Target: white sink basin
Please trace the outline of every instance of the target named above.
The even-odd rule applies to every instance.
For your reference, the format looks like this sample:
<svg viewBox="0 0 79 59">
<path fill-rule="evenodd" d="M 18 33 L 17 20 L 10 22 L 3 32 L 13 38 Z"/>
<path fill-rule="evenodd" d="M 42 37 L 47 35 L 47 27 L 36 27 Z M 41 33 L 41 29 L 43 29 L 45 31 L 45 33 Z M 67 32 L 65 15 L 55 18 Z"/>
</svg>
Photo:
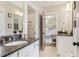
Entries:
<svg viewBox="0 0 79 59">
<path fill-rule="evenodd" d="M 4 46 L 14 46 L 24 44 L 28 42 L 26 41 L 15 41 L 13 42 L 9 42 L 11 43 L 4 44 Z"/>
</svg>

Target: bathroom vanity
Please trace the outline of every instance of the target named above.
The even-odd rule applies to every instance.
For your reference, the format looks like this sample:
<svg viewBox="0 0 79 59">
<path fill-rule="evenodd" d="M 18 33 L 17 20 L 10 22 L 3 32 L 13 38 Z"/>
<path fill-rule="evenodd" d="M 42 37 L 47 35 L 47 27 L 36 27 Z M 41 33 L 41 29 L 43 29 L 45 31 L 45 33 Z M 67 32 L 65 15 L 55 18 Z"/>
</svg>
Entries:
<svg viewBox="0 0 79 59">
<path fill-rule="evenodd" d="M 0 52 L 1 50 L 0 56 L 3 57 L 38 57 L 39 55 L 39 39 L 29 39 L 27 42 L 27 43 L 22 44 L 14 46 L 4 46 L 0 47 Z"/>
</svg>

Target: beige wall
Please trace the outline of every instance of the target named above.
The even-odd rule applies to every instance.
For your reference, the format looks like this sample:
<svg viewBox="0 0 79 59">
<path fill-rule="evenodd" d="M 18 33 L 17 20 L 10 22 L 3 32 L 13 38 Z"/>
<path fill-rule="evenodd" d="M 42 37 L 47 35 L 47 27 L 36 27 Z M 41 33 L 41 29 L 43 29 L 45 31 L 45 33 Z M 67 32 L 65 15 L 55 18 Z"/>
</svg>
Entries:
<svg viewBox="0 0 79 59">
<path fill-rule="evenodd" d="M 39 38 L 40 32 L 39 33 L 40 29 L 39 25 L 40 27 L 40 23 L 39 20 L 40 22 L 39 18 L 40 20 L 39 15 L 43 12 L 40 10 L 43 10 L 38 7 L 37 6 L 37 5 L 31 2 L 28 2 L 28 5 L 32 7 L 35 11 L 35 18 L 34 19 L 35 23 L 34 21 L 35 29 L 34 33 L 35 31 L 35 36 L 33 37 L 38 38 Z"/>
<path fill-rule="evenodd" d="M 31 13 L 29 14 L 28 12 L 28 38 L 35 38 L 35 33 L 34 35 L 35 31 L 35 13 Z"/>
</svg>

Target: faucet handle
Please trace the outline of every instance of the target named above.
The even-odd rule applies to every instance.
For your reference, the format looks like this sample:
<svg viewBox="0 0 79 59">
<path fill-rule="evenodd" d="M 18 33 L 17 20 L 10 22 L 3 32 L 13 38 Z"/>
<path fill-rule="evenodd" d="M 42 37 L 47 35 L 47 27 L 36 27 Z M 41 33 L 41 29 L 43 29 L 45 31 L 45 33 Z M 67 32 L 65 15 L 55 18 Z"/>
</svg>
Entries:
<svg viewBox="0 0 79 59">
<path fill-rule="evenodd" d="M 9 40 L 10 41 L 13 39 L 10 37 Z"/>
<path fill-rule="evenodd" d="M 0 45 L 4 45 L 5 44 L 5 40 L 0 40 Z"/>
</svg>

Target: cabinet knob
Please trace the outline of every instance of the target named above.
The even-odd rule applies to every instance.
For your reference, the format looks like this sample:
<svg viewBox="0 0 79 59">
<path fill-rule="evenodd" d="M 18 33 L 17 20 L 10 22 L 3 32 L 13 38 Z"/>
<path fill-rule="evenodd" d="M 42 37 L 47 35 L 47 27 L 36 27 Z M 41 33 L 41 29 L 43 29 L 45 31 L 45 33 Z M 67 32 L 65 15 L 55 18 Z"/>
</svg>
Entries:
<svg viewBox="0 0 79 59">
<path fill-rule="evenodd" d="M 76 46 L 76 45 L 79 46 L 79 42 L 75 43 L 77 42 L 73 42 L 73 45 Z"/>
</svg>

